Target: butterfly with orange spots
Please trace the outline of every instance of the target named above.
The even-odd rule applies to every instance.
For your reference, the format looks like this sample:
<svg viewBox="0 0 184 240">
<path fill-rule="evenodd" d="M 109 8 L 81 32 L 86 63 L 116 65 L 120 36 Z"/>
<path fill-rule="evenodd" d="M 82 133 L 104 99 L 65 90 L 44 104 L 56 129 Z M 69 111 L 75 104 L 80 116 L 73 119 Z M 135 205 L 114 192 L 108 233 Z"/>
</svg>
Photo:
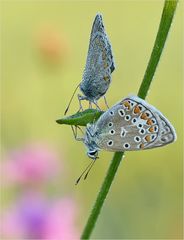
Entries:
<svg viewBox="0 0 184 240">
<path fill-rule="evenodd" d="M 124 99 L 112 107 L 103 114 L 101 116 L 96 123 L 87 125 L 86 132 L 83 141 L 87 147 L 88 151 L 88 156 L 95 160 L 98 155 L 98 151 L 102 149 L 108 151 L 132 151 L 150 149 L 158 147 L 164 146 L 171 143 L 176 140 L 176 134 L 174 128 L 166 117 L 164 117 L 162 113 L 154 107 L 147 103 L 147 102 L 136 96 L 129 96 Z"/>
</svg>

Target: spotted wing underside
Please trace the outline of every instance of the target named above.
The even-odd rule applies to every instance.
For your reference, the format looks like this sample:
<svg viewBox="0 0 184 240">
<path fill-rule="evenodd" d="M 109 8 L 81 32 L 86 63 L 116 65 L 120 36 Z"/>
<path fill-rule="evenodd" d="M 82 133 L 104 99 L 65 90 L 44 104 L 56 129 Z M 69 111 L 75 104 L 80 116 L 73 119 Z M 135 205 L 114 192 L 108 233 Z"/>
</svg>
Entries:
<svg viewBox="0 0 184 240">
<path fill-rule="evenodd" d="M 123 151 L 140 150 L 153 148 L 163 146 L 172 142 L 176 139 L 176 135 L 174 129 L 167 119 L 155 108 L 143 100 L 135 96 L 131 96 L 124 99 L 120 102 L 115 105 L 110 109 L 102 115 L 98 122 L 97 128 L 98 128 L 99 135 L 97 145 L 102 149 L 110 151 Z"/>
<path fill-rule="evenodd" d="M 88 52 L 86 64 L 83 76 L 83 80 L 93 81 L 93 84 L 105 81 L 103 82 L 106 84 L 110 83 L 111 79 L 111 74 L 114 70 L 115 68 L 111 47 L 111 45 L 106 34 L 103 23 L 102 16 L 99 14 L 97 14 L 95 19 L 93 25 L 90 38 L 90 42 Z"/>
</svg>

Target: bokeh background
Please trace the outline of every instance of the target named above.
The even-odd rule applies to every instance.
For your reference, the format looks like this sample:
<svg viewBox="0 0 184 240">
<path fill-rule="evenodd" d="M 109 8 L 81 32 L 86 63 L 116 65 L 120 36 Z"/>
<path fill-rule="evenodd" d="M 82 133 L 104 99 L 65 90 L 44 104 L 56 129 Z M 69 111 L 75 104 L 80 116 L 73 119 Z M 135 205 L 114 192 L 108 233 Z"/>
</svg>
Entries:
<svg viewBox="0 0 184 240">
<path fill-rule="evenodd" d="M 102 151 L 98 160 L 86 181 L 81 181 L 78 187 L 74 185 L 75 181 L 89 161 L 83 144 L 75 141 L 69 126 L 56 125 L 55 120 L 61 117 L 75 88 L 81 79 L 86 59 L 92 22 L 97 12 L 102 13 L 106 30 L 112 44 L 116 66 L 112 83 L 107 94 L 108 103 L 111 106 L 130 93 L 137 93 L 147 65 L 156 35 L 163 7 L 163 1 L 31 1 L 1 1 L 2 37 L 1 57 L 2 99 L 2 117 L 1 178 L 2 182 L 1 193 L 1 239 L 78 239 L 89 214 L 112 157 L 112 153 Z M 178 6 L 167 42 L 147 98 L 148 102 L 155 106 L 166 115 L 176 129 L 178 139 L 175 143 L 168 146 L 147 151 L 133 152 L 126 153 L 113 184 L 91 238 L 104 239 L 108 238 L 135 239 L 182 239 L 182 233 L 182 93 L 183 64 L 182 59 L 182 0 Z M 77 96 L 70 107 L 69 114 L 75 113 L 78 109 Z M 105 109 L 104 103 L 100 101 L 101 107 Z"/>
</svg>

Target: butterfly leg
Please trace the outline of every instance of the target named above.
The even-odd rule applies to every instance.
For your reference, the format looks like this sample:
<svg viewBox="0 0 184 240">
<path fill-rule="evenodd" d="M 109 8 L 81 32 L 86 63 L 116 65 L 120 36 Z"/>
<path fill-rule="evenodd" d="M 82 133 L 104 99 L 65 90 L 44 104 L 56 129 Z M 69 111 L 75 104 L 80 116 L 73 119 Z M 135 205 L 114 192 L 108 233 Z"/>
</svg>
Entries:
<svg viewBox="0 0 184 240">
<path fill-rule="evenodd" d="M 107 108 L 108 110 L 109 108 L 105 95 L 104 97 L 104 101 Z"/>
<path fill-rule="evenodd" d="M 82 133 L 84 136 L 84 130 L 83 132 L 82 128 L 77 125 L 76 128 L 78 128 Z"/>
<path fill-rule="evenodd" d="M 82 129 L 78 126 L 71 126 L 72 130 L 75 140 L 79 141 L 83 141 L 83 138 L 82 137 L 78 137 L 77 134 L 77 128 L 79 128 L 82 132 L 83 133 Z"/>
<path fill-rule="evenodd" d="M 79 108 L 78 112 L 80 112 L 82 110 L 83 112 L 83 108 L 81 102 L 83 100 L 85 100 L 85 97 L 79 94 L 78 94 Z"/>
<path fill-rule="evenodd" d="M 93 101 L 93 102 L 95 106 L 96 106 L 98 110 L 101 110 L 99 106 L 98 105 L 96 100 Z"/>
</svg>

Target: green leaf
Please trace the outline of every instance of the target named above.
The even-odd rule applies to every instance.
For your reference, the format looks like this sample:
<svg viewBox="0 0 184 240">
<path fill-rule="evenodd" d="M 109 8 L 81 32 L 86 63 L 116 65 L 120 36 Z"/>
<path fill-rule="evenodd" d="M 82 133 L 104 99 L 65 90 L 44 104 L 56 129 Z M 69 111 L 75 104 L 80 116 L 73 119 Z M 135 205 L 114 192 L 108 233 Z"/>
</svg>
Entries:
<svg viewBox="0 0 184 240">
<path fill-rule="evenodd" d="M 96 109 L 87 109 L 87 110 L 80 112 L 77 113 L 73 115 L 64 117 L 55 121 L 59 124 L 75 125 L 80 126 L 85 126 L 89 123 L 92 123 L 96 121 L 104 112 Z"/>
</svg>

